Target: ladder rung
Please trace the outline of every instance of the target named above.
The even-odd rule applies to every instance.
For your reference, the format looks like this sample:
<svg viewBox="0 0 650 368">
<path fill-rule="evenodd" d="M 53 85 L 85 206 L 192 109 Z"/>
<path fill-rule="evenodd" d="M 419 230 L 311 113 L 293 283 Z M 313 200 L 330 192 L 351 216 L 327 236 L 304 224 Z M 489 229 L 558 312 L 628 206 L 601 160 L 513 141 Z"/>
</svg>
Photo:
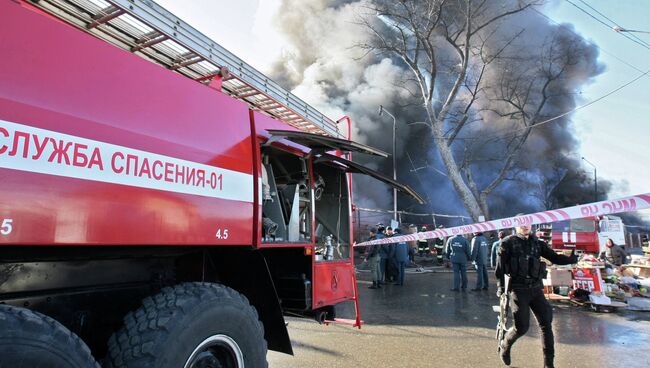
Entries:
<svg viewBox="0 0 650 368">
<path fill-rule="evenodd" d="M 304 118 L 298 116 L 298 117 L 293 118 L 285 120 L 287 122 L 293 122 L 299 120 L 304 120 Z"/>
<path fill-rule="evenodd" d="M 197 56 L 194 58 L 183 62 L 177 63 L 176 63 L 170 67 L 170 69 L 175 70 L 181 68 L 186 67 L 193 64 L 203 61 L 204 59 L 199 56 Z"/>
<path fill-rule="evenodd" d="M 237 94 L 235 95 L 239 98 L 246 98 L 261 94 L 259 91 L 254 91 L 250 92 L 241 94 Z"/>
<path fill-rule="evenodd" d="M 172 61 L 174 63 L 179 63 L 193 58 L 198 56 L 196 54 L 190 51 L 182 54 L 177 55 Z"/>
<path fill-rule="evenodd" d="M 130 48 L 131 52 L 136 52 L 145 48 L 147 48 L 164 41 L 168 39 L 168 37 L 155 31 L 153 31 L 142 37 L 136 41 L 137 45 Z"/>
<path fill-rule="evenodd" d="M 248 86 L 242 86 L 244 87 L 235 88 L 231 91 L 236 94 L 246 93 L 251 91 L 255 91 L 256 90 Z"/>
<path fill-rule="evenodd" d="M 259 109 L 263 111 L 266 111 L 278 108 L 282 106 L 282 105 L 278 103 L 274 103 L 269 105 L 260 106 Z"/>
<path fill-rule="evenodd" d="M 91 29 L 96 27 L 109 21 L 120 16 L 125 13 L 125 11 L 113 5 L 112 5 L 102 10 L 97 14 L 93 17 L 93 21 L 87 25 L 86 29 Z"/>
<path fill-rule="evenodd" d="M 288 112 L 284 113 L 280 113 L 276 114 L 277 117 L 282 119 L 283 120 L 287 120 L 288 117 L 293 116 L 296 114 L 288 110 Z"/>
</svg>

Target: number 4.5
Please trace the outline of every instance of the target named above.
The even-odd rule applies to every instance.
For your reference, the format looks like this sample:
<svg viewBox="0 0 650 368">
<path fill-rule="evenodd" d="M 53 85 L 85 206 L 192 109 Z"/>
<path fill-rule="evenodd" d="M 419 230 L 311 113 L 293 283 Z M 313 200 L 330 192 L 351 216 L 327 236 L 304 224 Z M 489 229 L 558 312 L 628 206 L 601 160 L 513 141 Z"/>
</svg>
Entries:
<svg viewBox="0 0 650 368">
<path fill-rule="evenodd" d="M 229 234 L 229 230 L 227 229 L 218 229 L 215 236 L 218 239 L 224 239 L 222 240 L 228 239 Z"/>
</svg>

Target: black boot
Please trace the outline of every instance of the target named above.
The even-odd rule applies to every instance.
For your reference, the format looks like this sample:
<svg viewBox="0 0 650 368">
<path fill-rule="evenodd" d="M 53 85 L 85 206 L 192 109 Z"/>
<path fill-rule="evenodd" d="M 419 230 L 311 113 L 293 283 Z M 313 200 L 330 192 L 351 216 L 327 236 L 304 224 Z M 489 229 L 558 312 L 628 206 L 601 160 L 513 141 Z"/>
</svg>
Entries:
<svg viewBox="0 0 650 368">
<path fill-rule="evenodd" d="M 377 289 L 378 287 L 377 283 L 373 281 L 372 285 L 367 288 L 371 289 Z"/>
<path fill-rule="evenodd" d="M 502 341 L 499 347 L 499 351 L 500 357 L 502 361 L 506 366 L 510 366 L 511 362 L 511 357 L 510 353 L 512 348 L 508 345 L 503 341 Z"/>
</svg>

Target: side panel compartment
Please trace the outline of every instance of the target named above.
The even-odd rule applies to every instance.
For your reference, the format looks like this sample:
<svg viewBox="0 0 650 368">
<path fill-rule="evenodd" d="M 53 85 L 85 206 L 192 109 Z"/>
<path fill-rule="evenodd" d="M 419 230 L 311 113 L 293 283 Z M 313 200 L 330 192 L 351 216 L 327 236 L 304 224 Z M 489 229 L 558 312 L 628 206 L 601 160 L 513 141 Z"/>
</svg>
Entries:
<svg viewBox="0 0 650 368">
<path fill-rule="evenodd" d="M 0 244 L 72 244 L 198 244 L 251 245 L 254 194 L 249 110 L 245 104 L 158 66 L 11 1 L 1 1 L 0 6 L 0 105 L 0 221 L 10 218 L 13 232 L 0 236 Z"/>
</svg>

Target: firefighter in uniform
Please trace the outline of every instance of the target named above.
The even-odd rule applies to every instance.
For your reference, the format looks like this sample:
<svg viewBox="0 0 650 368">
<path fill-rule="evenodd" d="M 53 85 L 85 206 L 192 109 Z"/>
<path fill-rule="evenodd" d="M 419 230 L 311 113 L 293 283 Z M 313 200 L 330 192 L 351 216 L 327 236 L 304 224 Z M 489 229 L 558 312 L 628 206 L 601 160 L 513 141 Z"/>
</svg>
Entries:
<svg viewBox="0 0 650 368">
<path fill-rule="evenodd" d="M 429 241 L 426 239 L 420 239 L 422 240 L 418 240 L 418 255 L 421 257 L 425 255 L 430 251 L 429 246 Z M 426 226 L 422 226 L 421 231 L 422 232 L 426 232 L 427 230 Z"/>
<path fill-rule="evenodd" d="M 499 350 L 500 356 L 505 365 L 510 365 L 511 359 L 510 354 L 513 343 L 528 331 L 531 310 L 537 319 L 542 335 L 545 368 L 554 368 L 554 338 L 552 330 L 552 308 L 544 296 L 542 280 L 546 275 L 546 264 L 539 259 L 542 257 L 555 264 L 563 265 L 577 263 L 577 258 L 574 254 L 567 256 L 556 254 L 548 244 L 538 239 L 532 234 L 529 226 L 516 227 L 516 234 L 506 237 L 501 243 L 498 252 L 495 274 L 497 278 L 497 297 L 506 292 L 510 293 L 510 303 L 514 321 L 513 326 L 507 332 Z M 505 279 L 506 275 L 510 278 L 508 287 L 508 291 L 504 290 L 506 286 Z"/>
<path fill-rule="evenodd" d="M 453 287 L 450 291 L 459 291 L 460 286 L 464 292 L 466 290 L 468 281 L 467 280 L 467 273 L 466 264 L 471 258 L 471 251 L 469 242 L 460 234 L 459 234 L 449 239 L 446 246 L 445 253 L 446 257 L 451 261 L 453 272 Z"/>
</svg>

